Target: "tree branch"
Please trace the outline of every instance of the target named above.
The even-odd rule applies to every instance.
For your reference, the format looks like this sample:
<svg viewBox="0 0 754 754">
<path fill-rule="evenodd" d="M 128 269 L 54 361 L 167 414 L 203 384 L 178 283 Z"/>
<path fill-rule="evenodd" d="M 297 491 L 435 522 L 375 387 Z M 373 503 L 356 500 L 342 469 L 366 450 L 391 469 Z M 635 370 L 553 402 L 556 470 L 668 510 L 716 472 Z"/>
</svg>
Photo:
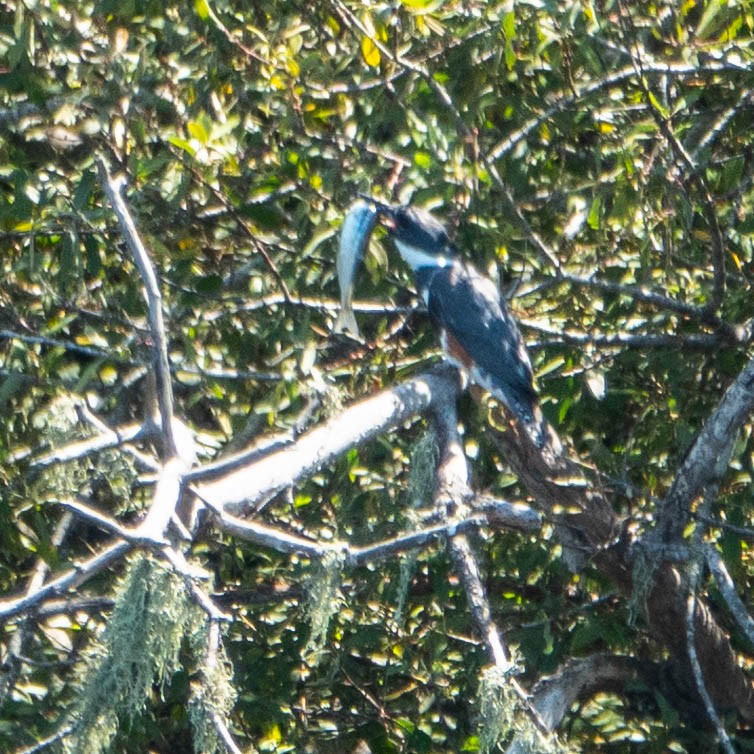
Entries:
<svg viewBox="0 0 754 754">
<path fill-rule="evenodd" d="M 140 238 L 136 227 L 121 193 L 125 181 L 121 178 L 117 180 L 111 177 L 104 159 L 99 158 L 97 162 L 101 182 L 120 224 L 126 243 L 132 254 L 143 281 L 147 299 L 151 338 L 154 355 L 154 368 L 157 385 L 157 397 L 160 415 L 165 457 L 169 458 L 177 454 L 176 442 L 173 433 L 173 396 L 168 353 L 168 347 L 162 309 L 162 297 L 157 278 L 147 251 Z"/>
<path fill-rule="evenodd" d="M 630 596 L 634 589 L 634 556 L 642 547 L 632 541 L 631 528 L 619 520 L 599 479 L 590 483 L 578 465 L 568 459 L 560 459 L 554 464 L 515 439 L 515 426 L 508 431 L 500 432 L 491 427 L 497 442 L 509 463 L 548 517 L 558 522 L 555 531 L 564 548 L 564 555 L 571 551 L 579 554 Z M 696 649 L 707 687 L 716 709 L 735 709 L 743 721 L 754 720 L 754 690 L 751 682 L 739 665 L 729 639 L 704 603 L 697 599 L 695 609 Z M 649 632 L 668 649 L 674 670 L 674 683 L 683 687 L 678 693 L 687 700 L 695 687 L 685 642 L 686 590 L 677 567 L 670 563 L 663 563 L 654 571 L 652 585 L 645 602 Z M 688 477 L 705 479 L 712 474 L 715 461 L 715 448 L 730 442 L 730 427 L 734 422 L 733 409 L 721 410 L 721 420 L 710 419 L 707 440 L 698 439 L 682 466 L 689 464 Z M 754 401 L 754 397 L 746 384 L 754 380 L 754 366 L 750 363 L 733 388 L 736 399 L 730 401 L 740 408 L 741 401 Z M 713 444 L 709 456 L 702 451 L 708 442 Z M 700 467 L 689 461 L 694 456 Z"/>
<path fill-rule="evenodd" d="M 734 382 L 729 386 L 717 407 L 707 421 L 687 452 L 679 468 L 672 486 L 658 512 L 656 528 L 664 542 L 671 543 L 680 538 L 689 518 L 693 501 L 701 495 L 705 487 L 721 479 L 727 469 L 738 431 L 754 410 L 754 359 L 751 359 Z"/>
<path fill-rule="evenodd" d="M 571 708 L 577 701 L 587 699 L 601 691 L 612 690 L 621 691 L 628 684 L 641 680 L 643 676 L 651 674 L 651 667 L 632 658 L 617 655 L 595 654 L 584 658 L 570 660 L 555 674 L 539 681 L 532 691 L 531 702 L 536 709 L 547 731 L 551 733 L 556 731 Z M 531 751 L 528 742 L 517 736 L 507 749 L 507 754 L 526 754 Z"/>
<path fill-rule="evenodd" d="M 456 533 L 450 538 L 449 549 L 456 569 L 461 579 L 472 616 L 494 665 L 510 686 L 532 722 L 543 733 L 548 733 L 537 711 L 530 703 L 528 694 L 511 674 L 511 655 L 492 616 L 492 611 L 481 576 L 476 556 L 465 533 Z M 440 457 L 437 471 L 435 507 L 440 515 L 451 519 L 467 506 L 473 494 L 469 485 L 468 464 L 458 430 L 458 422 L 454 395 L 454 400 L 435 404 L 433 412 L 440 450 Z"/>
<path fill-rule="evenodd" d="M 690 589 L 687 599 L 686 620 L 686 640 L 688 655 L 697 691 L 703 702 L 706 714 L 716 731 L 719 743 L 727 754 L 735 754 L 735 750 L 716 710 L 715 705 L 706 686 L 702 669 L 696 649 L 695 627 L 696 603 L 696 598 L 694 590 Z"/>
<path fill-rule="evenodd" d="M 108 545 L 99 553 L 82 562 L 78 563 L 44 585 L 19 597 L 0 600 L 0 618 L 6 619 L 30 610 L 50 597 L 58 596 L 69 590 L 77 587 L 99 573 L 113 563 L 119 560 L 132 549 L 133 545 L 127 541 L 120 539 Z"/>
<path fill-rule="evenodd" d="M 735 585 L 720 554 L 712 544 L 707 544 L 704 551 L 707 564 L 728 608 L 738 627 L 748 640 L 751 646 L 754 647 L 754 622 L 745 605 L 737 593 Z"/>
<path fill-rule="evenodd" d="M 262 506 L 270 497 L 331 462 L 348 449 L 368 441 L 384 431 L 397 426 L 423 412 L 432 404 L 453 399 L 455 374 L 452 379 L 446 367 L 422 374 L 353 405 L 334 418 L 302 435 L 295 443 L 211 481 L 196 485 L 194 489 L 198 497 L 214 510 L 224 509 L 238 515 Z"/>
</svg>

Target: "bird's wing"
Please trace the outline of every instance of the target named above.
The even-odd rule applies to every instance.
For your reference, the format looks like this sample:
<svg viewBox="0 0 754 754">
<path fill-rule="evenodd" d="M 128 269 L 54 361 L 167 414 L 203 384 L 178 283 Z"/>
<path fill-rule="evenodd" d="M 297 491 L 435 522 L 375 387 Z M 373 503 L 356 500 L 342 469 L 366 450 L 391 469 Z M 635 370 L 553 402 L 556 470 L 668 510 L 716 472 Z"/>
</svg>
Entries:
<svg viewBox="0 0 754 754">
<path fill-rule="evenodd" d="M 479 372 L 489 384 L 483 385 L 508 402 L 523 407 L 531 407 L 536 400 L 531 366 L 526 349 L 515 322 L 509 313 L 496 286 L 472 268 L 459 263 L 448 267 L 432 269 L 425 281 L 427 306 L 434 323 L 448 333 L 469 356 Z"/>
</svg>

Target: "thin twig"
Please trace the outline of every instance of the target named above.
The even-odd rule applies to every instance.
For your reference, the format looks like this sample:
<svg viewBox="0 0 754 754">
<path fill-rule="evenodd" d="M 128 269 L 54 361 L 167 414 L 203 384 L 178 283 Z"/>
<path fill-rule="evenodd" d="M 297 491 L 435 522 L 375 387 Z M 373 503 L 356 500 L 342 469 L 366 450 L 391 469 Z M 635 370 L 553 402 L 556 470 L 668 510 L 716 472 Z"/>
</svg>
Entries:
<svg viewBox="0 0 754 754">
<path fill-rule="evenodd" d="M 21 669 L 20 659 L 28 636 L 29 621 L 19 621 L 15 631 L 11 635 L 5 650 L 3 661 L 5 671 L 0 677 L 0 707 L 2 707 L 8 695 L 14 687 Z M 26 593 L 32 594 L 42 587 L 50 569 L 48 563 L 41 557 L 36 564 L 28 581 Z M 69 531 L 74 517 L 66 512 L 59 520 L 52 535 L 50 543 L 53 548 L 60 547 Z"/>
<path fill-rule="evenodd" d="M 195 179 L 219 201 L 245 234 L 262 258 L 274 277 L 286 301 L 291 301 L 293 298 L 285 280 L 265 247 L 264 243 L 258 239 L 252 228 L 228 199 L 216 186 L 206 180 L 199 171 L 191 166 L 191 172 Z"/>
<path fill-rule="evenodd" d="M 657 104 L 657 99 L 650 90 L 645 73 L 645 52 L 639 43 L 640 37 L 634 28 L 626 29 L 626 36 L 636 41 L 629 50 L 631 62 L 635 69 L 639 86 L 645 96 L 647 105 L 659 128 L 670 146 L 676 162 L 686 170 L 689 178 L 698 184 L 701 195 L 702 210 L 710 230 L 712 242 L 713 288 L 710 302 L 704 309 L 710 316 L 721 308 L 725 292 L 725 246 L 713 199 L 704 175 L 675 134 L 670 117 L 661 112 Z M 626 26 L 632 22 L 632 16 L 628 13 L 623 0 L 620 1 L 621 11 L 619 18 L 622 25 Z"/>
<path fill-rule="evenodd" d="M 217 15 L 210 4 L 209 0 L 205 0 L 204 6 L 211 21 L 229 42 L 243 52 L 243 54 L 265 65 L 271 65 L 271 62 L 257 53 L 246 45 L 231 32 Z"/>
<path fill-rule="evenodd" d="M 554 116 L 592 95 L 636 77 L 635 65 L 629 64 L 597 80 L 572 93 L 561 92 L 553 96 L 553 104 L 539 115 L 531 119 L 515 131 L 509 134 L 489 151 L 489 159 L 496 160 L 509 153 L 531 133 Z M 698 76 L 704 73 L 712 74 L 727 71 L 741 73 L 741 67 L 722 62 L 709 60 L 703 65 L 680 63 L 667 63 L 653 60 L 645 63 L 644 70 L 645 75 L 662 76 L 668 75 L 677 76 Z"/>
<path fill-rule="evenodd" d="M 99 573 L 113 563 L 118 561 L 133 548 L 132 543 L 119 539 L 106 546 L 103 550 L 84 561 L 76 564 L 35 591 L 15 598 L 0 600 L 0 618 L 5 619 L 26 612 L 47 599 L 64 593 L 68 590 L 78 586 Z"/>
</svg>

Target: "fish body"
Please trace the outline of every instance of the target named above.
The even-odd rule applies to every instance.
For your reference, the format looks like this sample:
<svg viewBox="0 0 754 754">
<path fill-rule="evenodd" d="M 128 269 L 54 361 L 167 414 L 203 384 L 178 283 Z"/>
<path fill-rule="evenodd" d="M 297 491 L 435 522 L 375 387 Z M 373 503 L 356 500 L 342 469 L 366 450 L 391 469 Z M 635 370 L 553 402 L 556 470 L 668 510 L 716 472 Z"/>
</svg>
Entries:
<svg viewBox="0 0 754 754">
<path fill-rule="evenodd" d="M 350 332 L 356 336 L 360 334 L 352 306 L 352 299 L 357 267 L 364 256 L 369 240 L 377 219 L 378 211 L 374 204 L 359 200 L 350 207 L 341 228 L 337 261 L 337 271 L 340 290 L 340 298 L 341 308 L 334 326 L 335 333 Z"/>
</svg>

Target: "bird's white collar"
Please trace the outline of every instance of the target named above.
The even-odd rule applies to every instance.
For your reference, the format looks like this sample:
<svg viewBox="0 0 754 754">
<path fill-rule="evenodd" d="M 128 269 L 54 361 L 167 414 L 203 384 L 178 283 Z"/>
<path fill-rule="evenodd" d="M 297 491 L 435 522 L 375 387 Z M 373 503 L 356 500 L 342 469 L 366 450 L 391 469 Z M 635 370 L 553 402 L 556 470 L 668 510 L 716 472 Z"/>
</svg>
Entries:
<svg viewBox="0 0 754 754">
<path fill-rule="evenodd" d="M 398 250 L 405 262 L 411 266 L 414 270 L 424 267 L 431 267 L 438 268 L 451 266 L 454 260 L 451 255 L 440 254 L 440 255 L 431 254 L 419 248 L 395 239 L 395 243 Z"/>
</svg>

